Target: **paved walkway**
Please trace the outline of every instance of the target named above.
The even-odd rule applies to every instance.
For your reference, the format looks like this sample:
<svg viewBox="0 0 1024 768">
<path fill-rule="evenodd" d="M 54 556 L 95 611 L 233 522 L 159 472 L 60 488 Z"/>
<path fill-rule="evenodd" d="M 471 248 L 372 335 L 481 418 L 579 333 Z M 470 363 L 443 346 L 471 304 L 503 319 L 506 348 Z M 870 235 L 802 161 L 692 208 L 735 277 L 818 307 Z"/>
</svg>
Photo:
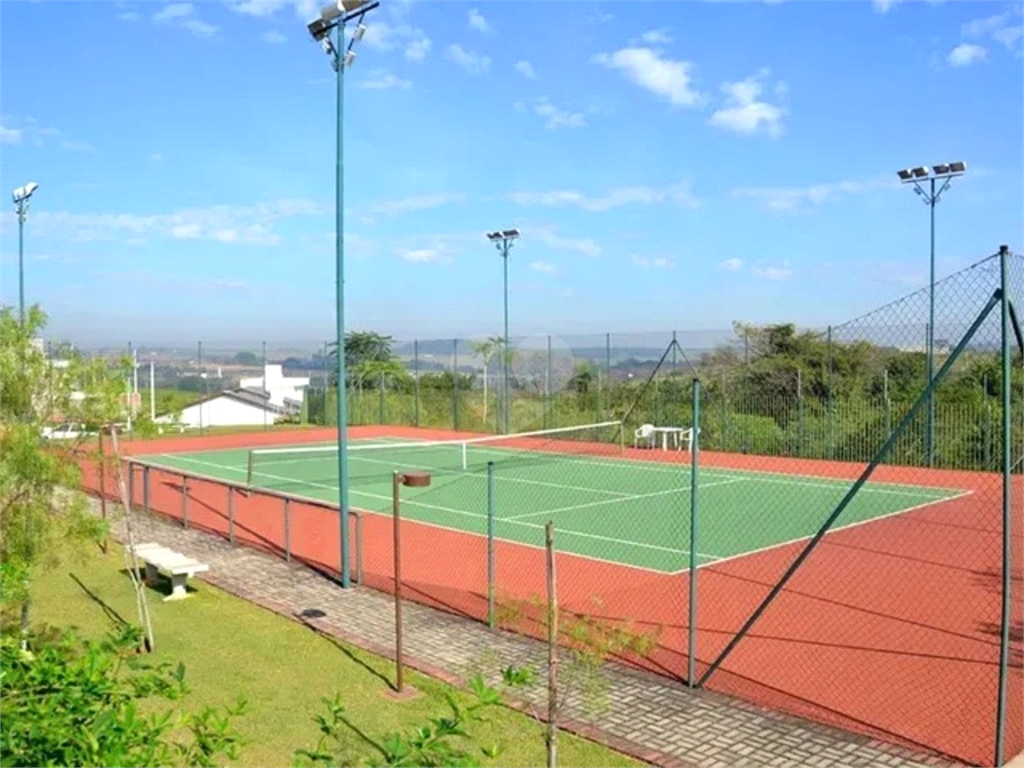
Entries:
<svg viewBox="0 0 1024 768">
<path fill-rule="evenodd" d="M 568 701 L 565 711 L 567 728 L 659 765 L 710 768 L 722 766 L 872 766 L 956 765 L 857 735 L 804 721 L 709 691 L 693 691 L 675 682 L 611 663 L 606 668 L 609 706 L 599 717 L 598 727 L 588 723 L 586 712 L 592 710 L 579 701 Z M 202 578 L 223 589 L 290 618 L 304 621 L 314 629 L 393 659 L 394 605 L 392 596 L 364 588 L 345 590 L 309 569 L 251 549 L 232 546 L 222 539 L 157 518 L 143 518 L 137 513 L 135 533 L 208 563 L 211 571 Z M 404 607 L 406 661 L 410 667 L 459 685 L 478 667 L 517 664 L 545 658 L 543 644 L 510 633 L 493 632 L 480 623 L 409 602 Z M 534 688 L 539 713 L 547 710 L 541 703 L 547 686 L 542 678 Z M 298 614 L 310 608 L 324 612 L 321 618 L 301 619 Z M 123 540 L 123 531 L 115 526 L 114 536 Z"/>
</svg>

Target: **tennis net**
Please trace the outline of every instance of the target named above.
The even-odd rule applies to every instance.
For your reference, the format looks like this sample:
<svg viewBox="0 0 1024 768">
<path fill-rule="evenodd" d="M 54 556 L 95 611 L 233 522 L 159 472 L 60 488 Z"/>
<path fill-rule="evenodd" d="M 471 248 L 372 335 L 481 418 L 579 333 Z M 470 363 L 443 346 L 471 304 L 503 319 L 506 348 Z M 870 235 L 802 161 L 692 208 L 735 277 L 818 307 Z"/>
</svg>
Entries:
<svg viewBox="0 0 1024 768">
<path fill-rule="evenodd" d="M 619 455 L 623 449 L 623 426 L 621 420 L 511 434 L 458 439 L 349 444 L 348 451 L 350 482 L 379 479 L 397 470 L 422 469 L 440 473 L 484 472 L 489 462 L 505 464 L 509 462 L 531 463 L 556 461 L 560 459 L 584 456 Z M 247 484 L 252 487 L 266 480 L 302 479 L 308 476 L 320 482 L 337 479 L 338 446 L 326 445 L 251 449 L 247 455 Z"/>
</svg>

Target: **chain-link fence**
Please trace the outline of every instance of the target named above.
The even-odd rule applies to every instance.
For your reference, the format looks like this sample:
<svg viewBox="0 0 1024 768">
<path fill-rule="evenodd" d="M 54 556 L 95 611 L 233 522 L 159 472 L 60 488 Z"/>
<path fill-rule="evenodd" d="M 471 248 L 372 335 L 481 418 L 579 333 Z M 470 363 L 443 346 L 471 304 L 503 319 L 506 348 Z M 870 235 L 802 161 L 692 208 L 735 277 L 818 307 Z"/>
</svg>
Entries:
<svg viewBox="0 0 1024 768">
<path fill-rule="evenodd" d="M 553 520 L 558 535 L 559 606 L 615 637 L 610 654 L 656 672 L 829 724 L 982 765 L 1024 748 L 1022 679 L 1024 378 L 1018 333 L 1003 327 L 1002 285 L 1018 312 L 1024 304 L 1024 262 L 1018 254 L 996 254 L 934 285 L 935 333 L 928 328 L 931 292 L 920 291 L 847 323 L 816 330 L 738 325 L 728 332 L 546 336 L 512 339 L 506 354 L 501 338 L 455 339 L 393 344 L 397 361 L 375 360 L 348 367 L 349 503 L 360 512 L 360 583 L 388 590 L 391 571 L 390 472 L 423 469 L 433 474 L 429 488 L 403 490 L 405 596 L 518 631 L 542 634 L 537 596 L 544 594 L 544 524 Z M 266 353 L 283 375 L 310 379 L 303 403 L 286 419 L 327 428 L 265 435 L 133 445 L 140 463 L 163 466 L 153 477 L 191 477 L 203 503 L 187 507 L 189 482 L 164 482 L 151 507 L 180 519 L 185 508 L 221 535 L 241 524 L 256 544 L 328 571 L 338 572 L 337 514 L 338 456 L 329 449 L 337 406 L 331 346 L 315 344 L 289 358 Z M 306 452 L 261 453 L 259 447 L 309 442 Z M 226 365 L 207 351 L 201 378 L 218 364 L 227 389 Z M 263 371 L 260 357 L 239 381 Z M 245 492 L 217 491 L 217 478 Z"/>
</svg>

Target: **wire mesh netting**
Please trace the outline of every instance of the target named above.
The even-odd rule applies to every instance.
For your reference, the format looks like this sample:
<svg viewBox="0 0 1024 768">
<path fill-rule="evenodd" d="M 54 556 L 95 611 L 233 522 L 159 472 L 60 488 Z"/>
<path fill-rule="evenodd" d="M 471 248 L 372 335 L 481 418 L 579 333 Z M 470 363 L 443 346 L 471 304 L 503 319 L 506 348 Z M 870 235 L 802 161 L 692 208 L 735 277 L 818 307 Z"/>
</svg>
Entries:
<svg viewBox="0 0 1024 768">
<path fill-rule="evenodd" d="M 348 367 L 346 401 L 351 433 L 349 503 L 359 511 L 364 584 L 390 590 L 392 472 L 431 470 L 430 487 L 403 489 L 403 551 L 407 596 L 447 610 L 541 636 L 544 626 L 535 600 L 545 592 L 544 526 L 550 519 L 557 529 L 560 606 L 634 641 L 618 644 L 612 654 L 647 669 L 821 722 L 976 764 L 992 764 L 1000 735 L 1005 758 L 1024 748 L 1022 690 L 1024 365 L 1011 327 L 1008 387 L 1003 379 L 1002 263 L 1016 312 L 1024 305 L 1024 259 L 994 255 L 934 285 L 934 333 L 929 290 L 920 291 L 848 322 L 823 329 L 738 325 L 730 331 L 523 337 L 453 339 L 392 344 L 394 358 L 361 360 Z M 338 460 L 334 441 L 337 399 L 330 346 L 281 364 L 285 373 L 310 378 L 303 403 L 287 419 L 325 428 L 206 438 L 177 437 L 137 450 L 165 468 L 150 470 L 150 507 L 213 530 L 338 573 Z M 1004 478 L 1012 483 L 1010 505 L 1004 506 Z"/>
</svg>

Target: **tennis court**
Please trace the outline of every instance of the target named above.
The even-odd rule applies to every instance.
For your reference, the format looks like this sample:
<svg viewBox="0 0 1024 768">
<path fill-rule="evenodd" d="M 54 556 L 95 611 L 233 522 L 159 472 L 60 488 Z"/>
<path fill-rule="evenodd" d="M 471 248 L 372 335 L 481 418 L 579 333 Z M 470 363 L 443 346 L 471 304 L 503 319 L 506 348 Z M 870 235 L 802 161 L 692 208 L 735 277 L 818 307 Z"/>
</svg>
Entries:
<svg viewBox="0 0 1024 768">
<path fill-rule="evenodd" d="M 560 436 L 425 442 L 421 444 L 386 440 L 354 441 L 349 449 L 350 505 L 369 511 L 390 512 L 392 470 L 428 470 L 433 477 L 429 488 L 402 488 L 404 517 L 458 531 L 486 535 L 488 517 L 488 462 L 493 462 L 493 504 L 496 538 L 536 546 L 542 545 L 544 523 L 555 522 L 561 552 L 667 574 L 687 569 L 691 500 L 691 469 L 683 454 L 675 463 L 626 457 L 616 445 L 574 441 Z M 697 565 L 717 563 L 811 536 L 851 486 L 846 480 L 701 466 L 698 473 L 699 514 Z M 338 462 L 335 446 L 306 444 L 259 451 L 236 449 L 138 456 L 150 464 L 329 502 L 337 502 Z M 836 528 L 844 528 L 922 508 L 965 494 L 965 490 L 868 482 L 855 497 Z"/>
</svg>

